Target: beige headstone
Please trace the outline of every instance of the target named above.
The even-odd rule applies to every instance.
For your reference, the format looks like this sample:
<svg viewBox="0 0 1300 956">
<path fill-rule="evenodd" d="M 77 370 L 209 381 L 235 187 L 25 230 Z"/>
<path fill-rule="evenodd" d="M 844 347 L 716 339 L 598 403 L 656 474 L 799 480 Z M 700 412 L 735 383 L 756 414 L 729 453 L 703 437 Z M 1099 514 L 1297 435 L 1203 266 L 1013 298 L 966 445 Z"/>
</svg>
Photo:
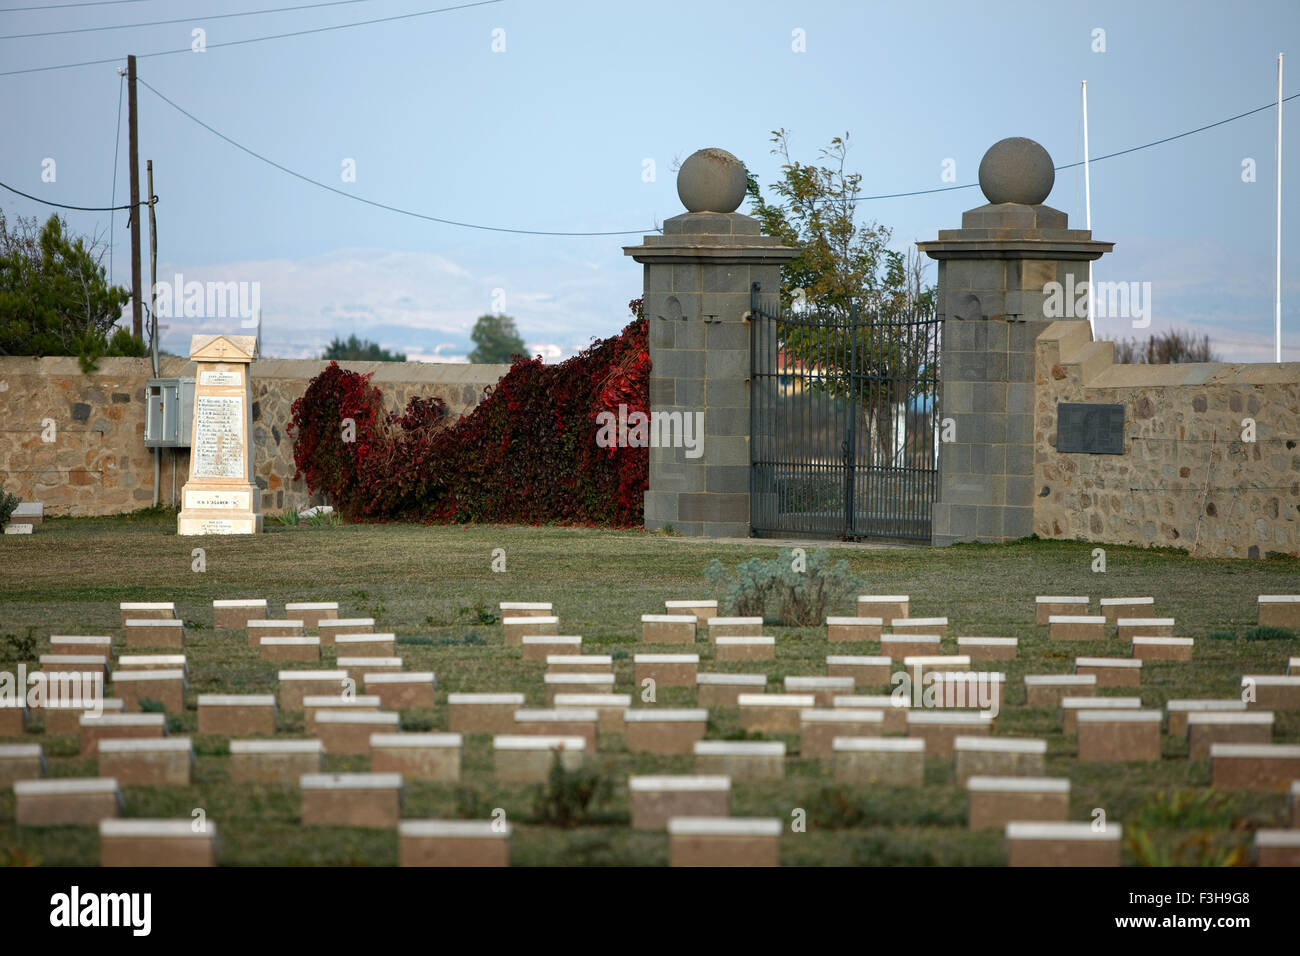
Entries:
<svg viewBox="0 0 1300 956">
<path fill-rule="evenodd" d="M 643 776 L 631 775 L 628 779 L 632 828 L 639 830 L 664 830 L 670 818 L 677 817 L 726 817 L 730 816 L 731 786 L 730 778 L 723 776 Z"/>
<path fill-rule="evenodd" d="M 95 826 L 103 819 L 118 816 L 122 805 L 122 795 L 117 781 L 110 778 L 60 778 L 16 781 L 13 786 L 15 812 L 14 819 L 19 826 L 62 826 L 66 825 Z"/>
<path fill-rule="evenodd" d="M 217 825 L 208 820 L 200 831 L 195 830 L 191 819 L 111 819 L 100 820 L 101 867 L 207 867 L 215 865 L 217 846 Z"/>
<path fill-rule="evenodd" d="M 1300 745 L 1282 744 L 1254 744 L 1214 743 L 1209 746 L 1211 785 L 1217 789 L 1223 789 L 1284 792 L 1291 786 L 1293 781 L 1300 780 Z"/>
<path fill-rule="evenodd" d="M 1003 828 L 1010 822 L 1020 821 L 1065 822 L 1069 812 L 1070 781 L 1064 778 L 976 775 L 966 779 L 969 801 L 968 825 L 970 829 Z"/>
<path fill-rule="evenodd" d="M 503 821 L 452 820 L 420 820 L 399 822 L 400 866 L 408 867 L 504 867 L 509 865 L 509 824 Z"/>
<path fill-rule="evenodd" d="M 253 483 L 251 393 L 248 369 L 256 354 L 256 337 L 234 335 L 193 335 L 189 357 L 197 363 L 189 479 L 182 490 L 182 508 L 177 519 L 179 535 L 248 534 L 262 531 L 257 489 Z"/>
<path fill-rule="evenodd" d="M 670 867 L 711 867 L 732 866 L 739 867 L 778 866 L 780 861 L 779 851 L 782 826 L 780 819 L 715 817 L 672 817 L 667 823 L 670 845 Z"/>
<path fill-rule="evenodd" d="M 1005 835 L 1008 847 L 1009 865 L 1016 867 L 1044 867 L 1053 866 L 1076 867 L 1119 867 L 1122 829 L 1121 824 L 1109 823 L 1097 831 L 1091 822 L 1027 821 L 1013 821 L 1005 825 Z"/>
</svg>

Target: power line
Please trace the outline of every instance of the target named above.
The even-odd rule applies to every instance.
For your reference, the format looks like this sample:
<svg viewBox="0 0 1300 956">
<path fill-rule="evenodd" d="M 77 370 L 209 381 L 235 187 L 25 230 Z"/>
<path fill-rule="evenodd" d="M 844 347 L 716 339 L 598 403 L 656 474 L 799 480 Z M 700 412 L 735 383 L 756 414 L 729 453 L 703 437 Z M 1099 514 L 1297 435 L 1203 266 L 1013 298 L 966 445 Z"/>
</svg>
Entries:
<svg viewBox="0 0 1300 956">
<path fill-rule="evenodd" d="M 1183 132 L 1151 142 L 1091 158 L 1089 162 L 1093 163 L 1128 154 L 1160 145 L 1205 131 L 1275 107 L 1276 103 L 1271 103 L 1207 125 Z M 847 198 L 857 201 L 868 201 L 925 195 L 974 188 L 978 186 L 978 182 L 967 184 L 904 192 L 867 196 L 857 195 Z M 1055 171 L 1059 172 L 1082 166 L 1083 162 L 1079 161 L 1054 167 Z M 1284 102 L 1300 97 L 1300 92 L 1284 98 Z M 826 199 L 814 201 L 832 202 L 841 200 Z"/>
<path fill-rule="evenodd" d="M 120 63 L 123 59 L 122 55 L 108 58 L 42 67 L 30 68 L 0 72 L 0 76 L 7 76 L 43 72 L 71 68 L 112 63 Z"/>
<path fill-rule="evenodd" d="M 597 236 L 642 234 L 645 230 L 598 232 L 561 232 L 513 229 L 478 225 L 433 217 L 366 199 L 317 181 L 284 166 L 246 147 L 221 133 L 165 96 L 141 78 L 140 83 L 173 108 L 223 140 L 257 159 L 299 179 L 347 198 L 379 208 L 430 221 L 461 227 L 520 234 L 568 236 Z M 1147 149 L 1215 128 L 1275 107 L 1275 102 L 1218 121 L 1147 143 L 1091 158 L 1090 162 L 1097 162 Z M 925 195 L 974 188 L 978 183 L 879 195 L 849 197 L 857 201 L 867 201 Z M 0 182 L 1 187 L 35 201 L 58 207 L 83 211 L 107 211 L 130 208 L 130 206 L 88 207 L 66 205 L 42 200 Z M 502 0 L 482 0 L 476 3 L 407 15 L 417 16 L 498 2 Z M 1054 167 L 1057 172 L 1082 166 L 1082 161 Z M 264 37 L 218 45 L 234 45 L 279 37 Z M 304 32 L 318 32 L 363 24 L 347 24 Z M 1283 98 L 1283 103 L 1300 97 L 1300 92 Z M 114 62 L 112 60 L 101 60 L 94 63 Z M 167 55 L 162 53 L 141 56 Z M 40 69 L 56 69 L 60 67 L 48 67 Z"/>
<path fill-rule="evenodd" d="M 205 50 L 210 50 L 347 29 L 354 27 L 399 21 L 441 13 L 450 12 L 499 3 L 503 0 L 477 0 L 474 2 L 405 14 L 265 36 L 207 44 Z M 119 57 L 0 72 L 0 76 L 9 76 L 117 62 L 123 58 Z M 137 60 L 193 52 L 191 47 L 137 54 Z"/>
<path fill-rule="evenodd" d="M 78 211 L 103 211 L 128 210 L 132 208 L 130 204 L 102 207 L 93 207 L 64 204 L 42 199 L 17 189 L 0 181 L 0 187 L 23 197 L 49 206 Z M 141 201 L 139 205 L 148 205 L 148 201 Z"/>
<path fill-rule="evenodd" d="M 1180 133 L 1149 143 L 1092 158 L 1089 162 L 1095 162 L 1124 155 L 1144 149 L 1159 145 L 1214 128 L 1266 110 L 1275 108 L 1275 102 L 1265 105 L 1198 128 Z M 1055 168 L 1059 171 L 1082 166 L 1084 162 L 1080 161 Z M 1284 98 L 1283 102 L 1300 97 L 1300 92 Z"/>
<path fill-rule="evenodd" d="M 0 13 L 31 11 L 40 11 L 71 8 L 119 5 L 126 3 L 143 2 L 143 0 L 87 0 L 87 2 L 78 2 L 54 5 L 43 4 L 35 6 L 0 8 Z"/>
<path fill-rule="evenodd" d="M 378 208 L 427 221 L 466 228 L 513 234 L 578 237 L 592 237 L 630 235 L 640 235 L 652 230 L 641 229 L 633 230 L 593 232 L 579 232 L 532 230 L 490 226 L 447 219 L 424 214 L 368 199 L 316 180 L 289 168 L 241 144 L 217 130 L 158 91 L 143 79 L 137 77 L 137 82 L 174 109 L 222 140 L 256 159 L 300 180 L 354 201 Z"/>
<path fill-rule="evenodd" d="M 328 0 L 328 2 L 311 3 L 294 6 L 230 13 L 199 15 L 183 18 L 142 22 L 137 23 L 75 28 L 60 30 L 0 36 L 0 40 L 24 39 L 98 32 L 102 31 L 126 29 L 235 18 L 241 17 L 339 6 L 373 2 L 373 0 Z"/>
</svg>

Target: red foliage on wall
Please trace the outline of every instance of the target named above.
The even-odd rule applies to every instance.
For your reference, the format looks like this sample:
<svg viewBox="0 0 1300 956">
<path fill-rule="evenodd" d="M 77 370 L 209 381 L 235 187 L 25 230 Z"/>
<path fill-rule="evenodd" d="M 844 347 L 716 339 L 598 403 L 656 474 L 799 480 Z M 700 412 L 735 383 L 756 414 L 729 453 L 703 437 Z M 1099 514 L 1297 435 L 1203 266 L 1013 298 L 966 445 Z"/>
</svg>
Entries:
<svg viewBox="0 0 1300 956">
<path fill-rule="evenodd" d="M 446 406 L 436 399 L 413 399 L 400 417 L 384 412 L 379 391 L 368 384 L 369 377 L 346 371 L 332 363 L 295 403 L 289 433 L 294 439 L 295 465 L 313 493 L 320 492 L 352 519 L 527 523 L 554 522 L 630 526 L 641 524 L 648 471 L 648 449 L 639 447 L 598 447 L 596 417 L 603 411 L 648 411 L 649 356 L 646 324 L 639 299 L 629 304 L 636 318 L 617 336 L 596 343 L 564 363 L 547 367 L 538 359 L 520 359 L 476 407 L 453 424 L 446 424 Z M 356 420 L 356 441 L 340 441 L 342 417 Z"/>
<path fill-rule="evenodd" d="M 310 382 L 303 396 L 293 402 L 288 432 L 294 439 L 295 478 L 304 477 L 312 493 L 321 493 L 332 501 L 344 501 L 358 484 L 362 461 L 374 448 L 376 430 L 387 418 L 380 391 L 369 384 L 370 374 L 363 375 L 340 368 L 336 362 L 332 362 L 325 370 Z"/>
</svg>

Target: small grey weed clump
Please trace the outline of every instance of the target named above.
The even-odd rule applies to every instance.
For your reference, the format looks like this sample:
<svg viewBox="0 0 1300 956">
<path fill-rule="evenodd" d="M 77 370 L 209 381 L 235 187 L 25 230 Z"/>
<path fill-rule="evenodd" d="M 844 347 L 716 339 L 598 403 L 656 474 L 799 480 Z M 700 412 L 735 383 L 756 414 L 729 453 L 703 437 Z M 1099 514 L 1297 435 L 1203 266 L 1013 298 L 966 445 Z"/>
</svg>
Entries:
<svg viewBox="0 0 1300 956">
<path fill-rule="evenodd" d="M 744 617 L 765 617 L 768 611 L 774 611 L 783 625 L 805 627 L 822 624 L 829 610 L 852 598 L 863 586 L 860 578 L 851 571 L 846 561 L 841 560 L 832 564 L 827 550 L 817 550 L 805 555 L 802 549 L 783 549 L 778 556 L 770 559 L 752 558 L 737 565 L 733 574 L 716 558 L 703 572 L 721 592 L 732 613 Z"/>
</svg>

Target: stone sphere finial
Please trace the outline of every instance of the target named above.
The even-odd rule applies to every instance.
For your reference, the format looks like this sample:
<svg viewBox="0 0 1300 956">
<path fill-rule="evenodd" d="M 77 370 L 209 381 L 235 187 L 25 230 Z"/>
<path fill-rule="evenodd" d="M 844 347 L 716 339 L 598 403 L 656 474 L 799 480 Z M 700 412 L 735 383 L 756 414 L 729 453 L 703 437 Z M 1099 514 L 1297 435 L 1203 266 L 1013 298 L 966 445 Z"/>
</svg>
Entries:
<svg viewBox="0 0 1300 956">
<path fill-rule="evenodd" d="M 682 163 L 677 175 L 677 189 L 680 200 L 689 212 L 733 213 L 745 197 L 746 179 L 745 167 L 737 157 L 721 148 L 705 148 L 695 152 Z"/>
<path fill-rule="evenodd" d="M 981 161 L 978 173 L 979 184 L 989 204 L 1012 203 L 1035 205 L 1043 203 L 1051 192 L 1055 180 L 1054 163 L 1045 148 L 1033 140 L 1021 137 L 1011 137 L 999 141 L 988 149 Z"/>
</svg>

